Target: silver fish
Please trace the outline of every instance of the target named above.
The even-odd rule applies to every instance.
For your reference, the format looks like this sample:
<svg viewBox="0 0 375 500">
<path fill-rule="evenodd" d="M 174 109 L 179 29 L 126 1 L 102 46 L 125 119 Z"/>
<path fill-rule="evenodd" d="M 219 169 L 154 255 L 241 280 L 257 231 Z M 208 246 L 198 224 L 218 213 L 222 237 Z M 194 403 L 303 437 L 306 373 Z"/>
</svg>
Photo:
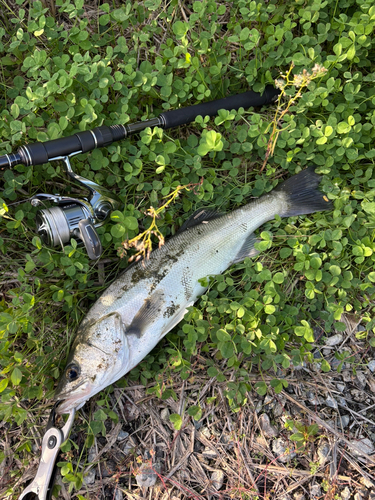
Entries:
<svg viewBox="0 0 375 500">
<path fill-rule="evenodd" d="M 187 310 L 206 289 L 201 283 L 202 278 L 223 273 L 229 266 L 257 254 L 254 245 L 257 241 L 254 230 L 277 215 L 284 217 L 306 214 L 329 209 L 331 205 L 328 199 L 317 189 L 321 178 L 310 167 L 284 182 L 270 193 L 228 214 L 219 214 L 205 210 L 195 213 L 182 227 L 180 231 L 160 248 L 152 252 L 149 258 L 131 266 L 111 284 L 92 307 L 80 325 L 67 361 L 67 365 L 56 390 L 55 399 L 62 401 L 58 408 L 59 413 L 67 413 L 73 408 L 80 409 L 88 399 L 123 376 L 138 364 L 172 328 L 182 320 Z"/>
</svg>

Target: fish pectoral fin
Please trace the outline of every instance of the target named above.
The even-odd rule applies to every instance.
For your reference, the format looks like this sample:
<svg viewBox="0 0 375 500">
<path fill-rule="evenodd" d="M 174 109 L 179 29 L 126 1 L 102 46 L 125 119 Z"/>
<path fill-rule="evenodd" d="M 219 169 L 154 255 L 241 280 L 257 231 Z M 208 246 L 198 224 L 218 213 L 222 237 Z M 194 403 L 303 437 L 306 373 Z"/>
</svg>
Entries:
<svg viewBox="0 0 375 500">
<path fill-rule="evenodd" d="M 224 215 L 216 210 L 204 209 L 200 209 L 195 212 L 185 221 L 177 232 L 179 234 L 184 231 L 190 228 L 194 227 L 198 225 L 220 217 Z"/>
<path fill-rule="evenodd" d="M 259 254 L 259 250 L 255 249 L 254 244 L 260 241 L 259 238 L 256 237 L 254 233 L 251 233 L 246 239 L 243 244 L 240 250 L 233 260 L 232 263 L 237 263 L 241 262 L 247 257 L 254 257 Z"/>
<path fill-rule="evenodd" d="M 147 328 L 155 319 L 158 315 L 160 316 L 162 307 L 165 302 L 164 293 L 161 291 L 157 291 L 146 299 L 141 307 L 129 325 L 127 326 L 126 331 L 126 335 L 135 335 L 139 338 L 141 338 Z"/>
</svg>

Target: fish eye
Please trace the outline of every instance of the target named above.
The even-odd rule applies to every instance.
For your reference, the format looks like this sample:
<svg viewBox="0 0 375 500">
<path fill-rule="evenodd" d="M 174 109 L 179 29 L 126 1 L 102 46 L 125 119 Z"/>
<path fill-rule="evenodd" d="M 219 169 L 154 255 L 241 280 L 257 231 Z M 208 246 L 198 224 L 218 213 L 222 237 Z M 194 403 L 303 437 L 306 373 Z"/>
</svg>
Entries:
<svg viewBox="0 0 375 500">
<path fill-rule="evenodd" d="M 66 370 L 65 374 L 68 381 L 75 381 L 78 377 L 80 373 L 80 369 L 78 365 L 74 364 L 70 364 L 66 369 Z"/>
</svg>

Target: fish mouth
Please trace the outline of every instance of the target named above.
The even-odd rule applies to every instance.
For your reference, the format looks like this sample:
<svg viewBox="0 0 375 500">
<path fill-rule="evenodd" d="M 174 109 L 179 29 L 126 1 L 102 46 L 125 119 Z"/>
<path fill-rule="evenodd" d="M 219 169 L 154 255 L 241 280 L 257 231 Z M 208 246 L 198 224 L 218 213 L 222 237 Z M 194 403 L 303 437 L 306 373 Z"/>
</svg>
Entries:
<svg viewBox="0 0 375 500">
<path fill-rule="evenodd" d="M 76 386 L 75 386 L 73 390 L 67 390 L 54 396 L 54 400 L 60 402 L 55 411 L 59 414 L 69 413 L 73 409 L 77 410 L 81 408 L 86 402 L 90 397 L 92 390 L 92 386 L 87 379 L 85 379 Z"/>
</svg>

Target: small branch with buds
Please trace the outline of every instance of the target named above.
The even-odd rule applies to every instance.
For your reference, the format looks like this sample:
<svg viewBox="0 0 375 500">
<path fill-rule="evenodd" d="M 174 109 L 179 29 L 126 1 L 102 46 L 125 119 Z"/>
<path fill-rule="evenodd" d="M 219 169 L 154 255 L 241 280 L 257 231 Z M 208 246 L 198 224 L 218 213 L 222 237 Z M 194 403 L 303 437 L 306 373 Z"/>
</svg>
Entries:
<svg viewBox="0 0 375 500">
<path fill-rule="evenodd" d="M 144 212 L 146 216 L 150 216 L 152 219 L 150 226 L 140 234 L 130 240 L 127 240 L 122 243 L 123 247 L 122 256 L 126 255 L 127 251 L 132 248 L 136 249 L 138 251 L 129 258 L 129 262 L 134 260 L 138 261 L 142 258 L 146 258 L 148 259 L 152 250 L 152 245 L 151 236 L 153 235 L 157 237 L 159 242 L 159 248 L 163 245 L 165 240 L 157 225 L 157 219 L 160 215 L 159 214 L 169 206 L 179 195 L 182 190 L 190 191 L 191 187 L 195 193 L 195 188 L 201 186 L 203 182 L 203 178 L 199 183 L 192 183 L 182 186 L 180 185 L 175 188 L 173 192 L 163 198 L 167 200 L 162 206 L 156 209 L 152 206 Z"/>
<path fill-rule="evenodd" d="M 328 69 L 316 63 L 310 74 L 305 68 L 301 73 L 291 76 L 292 69 L 295 67 L 293 62 L 286 74 L 280 74 L 280 78 L 275 81 L 275 87 L 281 90 L 278 98 L 275 115 L 270 126 L 272 129 L 268 142 L 264 161 L 260 172 L 262 172 L 266 165 L 269 157 L 273 155 L 278 137 L 281 132 L 287 128 L 279 128 L 283 117 L 288 113 L 291 106 L 295 104 L 298 99 L 302 96 L 302 91 L 308 86 L 311 81 L 324 75 Z M 282 105 L 281 100 L 286 96 L 285 88 L 293 86 L 299 91 L 293 96 L 288 96 L 288 101 Z"/>
</svg>

